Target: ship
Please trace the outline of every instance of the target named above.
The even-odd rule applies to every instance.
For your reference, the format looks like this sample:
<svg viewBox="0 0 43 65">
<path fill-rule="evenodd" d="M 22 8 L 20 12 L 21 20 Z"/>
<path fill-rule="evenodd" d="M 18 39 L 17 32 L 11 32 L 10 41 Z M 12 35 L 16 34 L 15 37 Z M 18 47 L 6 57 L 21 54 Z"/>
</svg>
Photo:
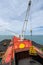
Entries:
<svg viewBox="0 0 43 65">
<path fill-rule="evenodd" d="M 28 40 L 24 38 L 24 35 L 26 34 L 24 34 L 27 26 L 29 13 L 30 11 L 31 4 L 31 0 L 29 0 L 28 7 L 27 7 L 25 19 L 22 30 L 21 35 L 16 36 L 18 35 L 16 35 L 12 38 L 10 43 L 5 53 L 2 58 L 1 64 L 0 65 L 32 65 L 30 64 L 37 65 L 42 65 L 43 64 L 42 59 L 43 61 L 43 53 L 40 49 L 39 51 L 39 48 L 35 47 L 32 43 L 33 43 L 32 40 Z M 31 33 L 31 37 L 32 35 L 32 29 L 30 31 Z"/>
</svg>

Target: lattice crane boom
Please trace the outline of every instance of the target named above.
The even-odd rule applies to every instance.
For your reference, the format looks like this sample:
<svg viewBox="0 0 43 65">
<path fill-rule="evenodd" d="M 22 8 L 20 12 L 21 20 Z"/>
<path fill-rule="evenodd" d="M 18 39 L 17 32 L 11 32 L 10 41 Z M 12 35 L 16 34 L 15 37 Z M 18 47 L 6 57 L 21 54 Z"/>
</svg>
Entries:
<svg viewBox="0 0 43 65">
<path fill-rule="evenodd" d="M 25 33 L 28 21 L 29 14 L 31 5 L 31 0 L 29 0 L 28 6 L 26 12 L 26 14 L 23 26 L 21 34 L 21 39 L 24 39 L 24 33 Z"/>
</svg>

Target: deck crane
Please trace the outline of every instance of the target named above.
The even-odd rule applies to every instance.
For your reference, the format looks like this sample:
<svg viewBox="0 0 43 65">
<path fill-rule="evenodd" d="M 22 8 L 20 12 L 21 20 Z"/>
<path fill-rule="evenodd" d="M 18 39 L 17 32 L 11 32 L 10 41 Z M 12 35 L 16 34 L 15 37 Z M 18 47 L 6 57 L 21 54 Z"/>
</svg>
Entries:
<svg viewBox="0 0 43 65">
<path fill-rule="evenodd" d="M 22 30 L 21 35 L 21 39 L 24 39 L 24 33 L 25 33 L 28 21 L 29 14 L 31 5 L 31 0 L 29 0 L 28 6 L 27 9 L 25 18 Z M 31 32 L 32 34 L 32 29 Z"/>
<path fill-rule="evenodd" d="M 2 63 L 7 63 L 12 60 L 14 60 L 14 61 L 14 65 L 15 65 L 15 59 L 14 59 L 15 57 L 15 51 L 18 52 L 22 52 L 23 50 L 28 49 L 28 51 L 31 45 L 32 47 L 32 43 L 29 42 L 32 40 L 23 40 L 22 42 L 21 39 L 24 39 L 24 33 L 26 30 L 28 19 L 28 17 L 30 9 L 31 4 L 31 0 L 29 0 L 28 7 L 26 13 L 25 19 L 22 31 L 21 33 L 22 33 L 20 37 L 21 38 L 18 38 L 14 36 L 14 39 L 13 37 L 12 41 L 9 46 L 7 50 L 2 59 Z M 38 53 L 40 51 L 36 48 L 34 49 L 37 50 Z M 41 50 L 40 53 L 42 53 Z M 31 32 L 32 34 L 32 29 Z M 13 46 L 12 44 L 13 41 Z M 19 39 L 20 41 L 18 41 Z M 12 32 L 12 31 L 11 30 L 11 32 Z M 17 51 L 17 50 L 18 50 L 19 51 Z"/>
<path fill-rule="evenodd" d="M 21 35 L 17 34 L 19 33 L 14 33 L 16 32 L 9 30 L 11 29 L 6 29 L 6 31 L 12 32 L 15 36 L 20 38 L 20 41 L 24 39 L 24 36 L 26 29 L 28 21 L 29 14 L 31 5 L 31 0 L 29 0 L 28 5 L 26 12 L 26 14 L 23 26 L 21 33 Z M 32 29 L 30 31 L 32 36 Z M 2 26 L 0 26 L 0 27 L 4 27 Z"/>
<path fill-rule="evenodd" d="M 14 35 L 20 38 L 20 40 L 21 42 L 24 38 L 24 36 L 26 29 L 28 21 L 29 14 L 31 5 L 31 0 L 29 0 L 28 5 L 26 12 L 26 14 L 24 22 L 21 33 L 21 35 L 18 34 L 14 32 L 9 29 L 6 30 L 13 33 L 16 34 Z M 32 29 L 30 31 L 32 36 Z"/>
<path fill-rule="evenodd" d="M 21 43 L 21 42 L 24 43 L 25 46 L 25 40 L 23 40 L 24 39 L 24 32 L 25 32 L 27 26 L 27 23 L 28 23 L 28 15 L 29 15 L 30 7 L 31 6 L 31 0 L 29 0 L 28 7 L 26 12 L 25 20 L 24 20 L 23 28 L 20 37 L 19 37 L 20 38 L 20 42 L 18 41 L 18 38 L 16 39 L 14 38 L 14 40 L 18 41 L 19 42 L 18 45 L 19 45 L 19 43 Z M 12 54 L 9 52 L 9 48 L 12 51 L 12 47 L 11 48 L 9 46 L 2 60 L 3 63 L 3 60 L 5 61 L 7 61 L 5 60 L 7 58 L 7 55 L 9 55 L 9 53 Z M 7 31 L 10 31 L 11 33 L 12 31 L 10 31 L 10 29 L 7 29 Z M 28 40 L 26 42 L 28 46 Z M 31 43 L 29 44 L 30 47 Z M 17 36 L 16 34 L 15 36 Z M 23 40 L 23 42 L 21 40 Z M 14 33 L 14 32 L 13 32 Z M 17 45 L 16 45 L 17 46 Z"/>
</svg>

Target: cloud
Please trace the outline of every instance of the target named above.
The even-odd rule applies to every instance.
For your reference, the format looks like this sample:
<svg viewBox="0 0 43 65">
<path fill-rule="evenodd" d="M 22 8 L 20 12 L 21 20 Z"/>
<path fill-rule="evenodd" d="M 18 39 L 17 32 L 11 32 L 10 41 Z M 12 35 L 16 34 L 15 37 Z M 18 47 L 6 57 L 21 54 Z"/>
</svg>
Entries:
<svg viewBox="0 0 43 65">
<path fill-rule="evenodd" d="M 43 28 L 43 26 L 39 26 L 38 28 Z"/>
<path fill-rule="evenodd" d="M 34 27 L 36 27 L 43 26 L 43 10 L 41 10 L 37 12 L 32 15 L 32 20 L 31 18 L 32 26 L 34 25 Z"/>
<path fill-rule="evenodd" d="M 26 9 L 27 9 L 27 5 L 29 0 L 27 1 L 27 0 L 0 0 L 0 34 L 14 34 L 11 32 L 10 31 L 13 31 L 20 34 L 22 29 L 22 26 L 23 26 L 24 20 L 25 19 Z M 30 10 L 30 13 L 29 16 L 30 16 L 29 20 L 28 20 L 27 29 L 26 29 L 26 34 L 29 34 L 30 33 L 30 28 L 32 23 L 32 30 L 33 28 L 36 28 L 36 29 L 33 31 L 33 34 L 41 34 L 41 32 L 43 32 L 40 28 L 40 31 L 42 31 L 39 33 L 39 28 L 38 29 L 36 27 L 39 27 L 42 28 L 43 25 L 43 0 L 32 0 L 31 10 Z M 30 19 L 32 19 L 30 20 Z M 7 29 L 9 29 L 7 30 Z M 11 30 L 9 31 L 9 30 Z M 40 26 L 41 26 L 41 27 Z M 35 31 L 36 30 L 36 31 Z"/>
<path fill-rule="evenodd" d="M 9 28 L 9 23 L 4 21 L 5 20 L 0 19 L 0 31 L 4 31 L 8 26 Z"/>
<path fill-rule="evenodd" d="M 0 17 L 4 18 L 5 19 L 13 19 L 14 17 L 14 19 L 19 16 L 20 14 L 21 16 L 21 14 L 25 9 L 27 4 L 25 4 L 29 1 L 23 0 L 1 0 L 3 1 L 0 0 Z M 25 2 L 24 3 L 24 1 L 25 1 Z M 17 19 L 18 19 L 19 18 L 17 18 Z"/>
<path fill-rule="evenodd" d="M 4 34 L 14 34 L 16 34 L 14 33 L 20 34 L 22 29 L 23 24 L 22 23 L 22 22 L 16 20 L 9 22 L 4 21 L 6 20 L 1 20 L 0 18 L 0 35 L 2 31 L 4 36 Z M 12 24 L 12 22 L 13 22 L 13 23 Z"/>
<path fill-rule="evenodd" d="M 34 34 L 37 35 L 43 35 L 43 26 L 40 26 L 35 28 L 31 31 L 33 31 L 33 36 Z"/>
</svg>

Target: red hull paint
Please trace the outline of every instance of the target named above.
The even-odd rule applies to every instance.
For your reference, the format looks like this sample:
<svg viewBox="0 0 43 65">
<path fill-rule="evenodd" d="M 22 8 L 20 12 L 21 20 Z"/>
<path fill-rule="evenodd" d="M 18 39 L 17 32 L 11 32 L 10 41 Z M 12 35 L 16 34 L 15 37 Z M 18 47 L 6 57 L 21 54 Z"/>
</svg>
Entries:
<svg viewBox="0 0 43 65">
<path fill-rule="evenodd" d="M 16 50 L 20 50 L 23 49 L 21 50 L 28 48 L 28 50 L 31 45 L 32 47 L 32 42 L 30 40 L 26 40 L 20 41 L 20 38 L 18 38 L 14 36 L 11 42 L 13 42 L 13 46 L 9 46 L 5 54 L 5 59 L 3 58 L 6 64 L 7 63 L 12 60 L 11 59 L 11 58 L 14 59 L 14 53 Z M 21 45 L 19 44 L 24 44 L 24 47 L 22 48 L 18 47 Z M 7 54 L 6 55 L 6 53 L 7 53 Z"/>
</svg>

